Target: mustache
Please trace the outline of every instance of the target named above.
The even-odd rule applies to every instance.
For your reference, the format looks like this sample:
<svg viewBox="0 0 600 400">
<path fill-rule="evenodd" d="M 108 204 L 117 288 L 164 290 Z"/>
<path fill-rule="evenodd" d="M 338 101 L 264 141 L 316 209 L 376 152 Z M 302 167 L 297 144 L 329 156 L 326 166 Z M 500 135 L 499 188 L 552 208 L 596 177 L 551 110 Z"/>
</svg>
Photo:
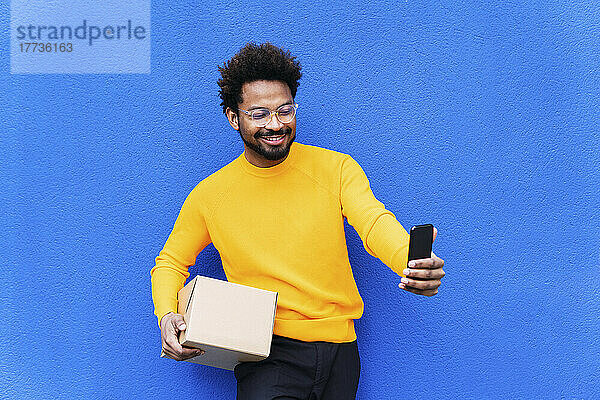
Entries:
<svg viewBox="0 0 600 400">
<path fill-rule="evenodd" d="M 264 131 L 260 131 L 255 134 L 255 138 L 257 139 L 261 137 L 274 136 L 286 135 L 290 133 L 291 133 L 291 128 L 287 127 L 285 127 L 277 131 L 270 131 L 272 130 Z"/>
</svg>

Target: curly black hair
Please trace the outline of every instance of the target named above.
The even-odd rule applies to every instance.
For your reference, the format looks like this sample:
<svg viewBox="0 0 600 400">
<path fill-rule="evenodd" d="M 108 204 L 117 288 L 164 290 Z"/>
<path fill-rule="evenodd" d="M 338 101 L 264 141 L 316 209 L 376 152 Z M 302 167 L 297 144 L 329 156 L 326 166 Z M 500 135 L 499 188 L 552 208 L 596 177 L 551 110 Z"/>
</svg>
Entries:
<svg viewBox="0 0 600 400">
<path fill-rule="evenodd" d="M 259 80 L 275 80 L 285 82 L 290 89 L 293 98 L 295 97 L 301 76 L 301 65 L 289 52 L 267 42 L 259 45 L 251 42 L 247 44 L 229 61 L 218 67 L 222 77 L 217 81 L 220 88 L 219 94 L 222 100 L 223 114 L 228 107 L 237 111 L 237 105 L 243 102 L 241 95 L 241 90 L 244 83 Z"/>
</svg>

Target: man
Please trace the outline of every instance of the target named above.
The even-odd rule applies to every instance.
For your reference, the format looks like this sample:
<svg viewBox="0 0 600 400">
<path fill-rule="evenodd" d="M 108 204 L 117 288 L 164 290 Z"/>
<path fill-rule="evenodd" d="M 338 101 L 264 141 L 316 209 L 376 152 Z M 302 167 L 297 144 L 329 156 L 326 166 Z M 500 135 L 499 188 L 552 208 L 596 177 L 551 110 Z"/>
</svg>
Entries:
<svg viewBox="0 0 600 400">
<path fill-rule="evenodd" d="M 238 385 L 238 399 L 296 398 L 301 399 L 355 399 L 360 371 L 360 363 L 353 321 L 363 314 L 363 303 L 356 286 L 348 259 L 343 217 L 356 229 L 367 251 L 402 276 L 400 288 L 413 293 L 428 296 L 436 295 L 444 274 L 442 260 L 434 255 L 407 267 L 408 234 L 392 214 L 373 195 L 367 178 L 360 166 L 349 155 L 295 142 L 297 105 L 294 100 L 301 75 L 299 63 L 288 52 L 268 44 L 248 44 L 220 69 L 222 77 L 219 81 L 223 109 L 231 126 L 238 131 L 244 144 L 244 152 L 233 161 L 199 183 L 186 198 L 173 229 L 151 272 L 153 298 L 161 332 L 162 346 L 168 356 L 180 361 L 195 356 L 202 351 L 181 347 L 177 340 L 178 331 L 185 329 L 183 318 L 177 311 L 177 293 L 189 276 L 188 269 L 202 249 L 212 242 L 220 254 L 228 281 L 279 292 L 271 354 L 264 361 L 239 363 L 234 372 Z"/>
</svg>

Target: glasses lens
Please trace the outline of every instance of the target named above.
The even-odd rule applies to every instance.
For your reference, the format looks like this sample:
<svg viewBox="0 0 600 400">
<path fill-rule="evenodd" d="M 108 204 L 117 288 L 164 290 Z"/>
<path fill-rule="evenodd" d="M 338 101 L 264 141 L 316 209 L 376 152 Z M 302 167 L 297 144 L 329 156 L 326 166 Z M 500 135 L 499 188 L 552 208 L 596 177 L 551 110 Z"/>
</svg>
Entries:
<svg viewBox="0 0 600 400">
<path fill-rule="evenodd" d="M 292 105 L 284 105 L 278 109 L 278 119 L 283 123 L 288 123 L 292 121 L 295 115 L 295 107 Z"/>
<path fill-rule="evenodd" d="M 269 110 L 265 109 L 257 109 L 252 111 L 251 117 L 254 123 L 259 126 L 263 126 L 267 124 L 270 118 L 271 114 Z"/>
</svg>

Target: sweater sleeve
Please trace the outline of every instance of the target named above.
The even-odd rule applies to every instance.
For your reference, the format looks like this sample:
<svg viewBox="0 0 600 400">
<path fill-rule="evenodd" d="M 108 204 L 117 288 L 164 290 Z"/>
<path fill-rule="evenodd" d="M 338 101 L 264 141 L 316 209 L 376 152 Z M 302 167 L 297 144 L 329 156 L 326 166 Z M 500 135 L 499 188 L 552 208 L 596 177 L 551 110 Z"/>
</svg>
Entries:
<svg viewBox="0 0 600 400">
<path fill-rule="evenodd" d="M 352 157 L 348 156 L 342 163 L 340 190 L 342 213 L 347 219 L 349 224 L 353 226 L 361 238 L 365 249 L 370 254 L 378 258 L 399 275 L 403 276 L 402 271 L 407 267 L 409 235 L 393 214 L 385 208 L 384 204 L 377 200 L 371 190 L 368 178 L 360 166 Z"/>
<path fill-rule="evenodd" d="M 202 208 L 202 204 L 199 198 L 198 186 L 187 197 L 176 220 L 173 228 L 163 248 L 155 260 L 155 265 L 151 270 L 152 295 L 155 308 L 154 314 L 157 316 L 159 325 L 162 317 L 169 312 L 177 313 L 177 293 L 184 285 L 186 280 L 190 275 L 188 271 L 189 266 L 194 265 L 198 255 L 206 246 L 212 242 L 205 221 L 205 214 Z"/>
</svg>

